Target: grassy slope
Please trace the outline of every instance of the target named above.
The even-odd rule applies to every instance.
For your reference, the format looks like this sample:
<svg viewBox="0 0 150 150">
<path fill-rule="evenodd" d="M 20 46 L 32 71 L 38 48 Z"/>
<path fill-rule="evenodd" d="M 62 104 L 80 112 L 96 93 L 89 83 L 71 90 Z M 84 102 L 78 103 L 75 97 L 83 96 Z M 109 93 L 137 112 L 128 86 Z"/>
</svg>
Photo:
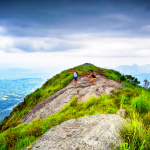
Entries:
<svg viewBox="0 0 150 150">
<path fill-rule="evenodd" d="M 71 82 L 72 79 L 73 81 L 73 74 L 69 74 L 68 72 L 72 72 L 74 68 L 73 68 L 66 70 L 62 72 L 61 73 L 56 75 L 52 78 L 46 81 L 43 85 L 43 86 L 27 96 L 26 95 L 25 101 L 21 103 L 15 107 L 14 108 L 9 117 L 5 117 L 4 121 L 1 122 L 0 127 L 0 132 L 2 132 L 10 127 L 13 127 L 18 125 L 19 124 L 18 122 L 21 118 L 27 114 L 27 112 L 37 104 L 48 97 L 53 94 L 57 91 L 61 89 Z M 75 67 L 76 70 L 79 71 L 83 71 L 83 75 L 92 69 L 94 71 L 99 71 L 100 69 L 100 68 L 93 65 L 82 65 Z M 81 75 L 80 73 L 79 76 Z"/>
<path fill-rule="evenodd" d="M 144 149 L 150 149 L 149 144 L 150 146 L 150 132 L 149 128 L 150 122 L 150 95 L 149 91 L 145 89 L 138 86 L 133 86 L 133 84 L 127 81 L 119 72 L 111 70 L 102 69 L 92 65 L 88 66 L 81 66 L 76 67 L 77 70 L 87 72 L 91 69 L 95 71 L 101 70 L 107 78 L 115 80 L 119 80 L 123 79 L 122 83 L 129 88 L 119 90 L 115 93 L 110 96 L 103 95 L 101 98 L 92 98 L 86 102 L 77 103 L 77 97 L 73 98 L 70 104 L 66 105 L 61 111 L 56 114 L 52 115 L 47 118 L 42 120 L 38 119 L 34 121 L 29 125 L 25 124 L 21 124 L 16 127 L 7 130 L 0 135 L 0 150 L 9 149 L 21 149 L 26 147 L 34 143 L 37 138 L 43 134 L 52 127 L 64 121 L 75 118 L 92 115 L 99 114 L 107 114 L 114 113 L 120 108 L 124 108 L 127 110 L 129 118 L 133 119 L 132 123 L 128 126 L 125 126 L 122 131 L 126 143 L 122 144 L 122 149 L 139 149 L 141 146 Z M 9 118 L 2 122 L 1 126 L 3 130 L 11 125 L 18 125 L 17 121 L 26 114 L 28 110 L 30 110 L 33 106 L 46 98 L 58 90 L 66 86 L 74 77 L 66 72 L 74 70 L 72 69 L 74 68 L 64 71 L 60 74 L 55 76 L 51 79 L 46 82 L 41 88 L 32 93 L 26 97 L 26 101 L 23 105 L 15 107 Z"/>
</svg>

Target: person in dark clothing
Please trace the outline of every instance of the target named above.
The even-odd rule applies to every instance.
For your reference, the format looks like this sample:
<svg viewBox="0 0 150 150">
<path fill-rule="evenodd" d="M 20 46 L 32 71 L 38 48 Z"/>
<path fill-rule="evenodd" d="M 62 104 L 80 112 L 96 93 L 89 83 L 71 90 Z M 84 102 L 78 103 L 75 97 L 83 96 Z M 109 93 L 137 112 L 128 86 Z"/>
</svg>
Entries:
<svg viewBox="0 0 150 150">
<path fill-rule="evenodd" d="M 96 78 L 96 76 L 94 75 L 92 70 L 90 70 L 90 75 L 85 79 L 87 80 L 91 75 L 92 77 L 93 78 L 89 81 L 91 82 L 94 84 L 96 83 L 93 82 Z"/>
</svg>

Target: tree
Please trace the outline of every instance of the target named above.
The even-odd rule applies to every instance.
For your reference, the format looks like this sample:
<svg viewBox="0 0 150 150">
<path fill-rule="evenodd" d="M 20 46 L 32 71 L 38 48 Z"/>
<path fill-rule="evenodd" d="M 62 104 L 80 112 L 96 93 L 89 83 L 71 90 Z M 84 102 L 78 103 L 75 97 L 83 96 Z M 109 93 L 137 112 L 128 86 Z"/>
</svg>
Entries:
<svg viewBox="0 0 150 150">
<path fill-rule="evenodd" d="M 128 81 L 132 83 L 134 84 L 132 85 L 136 85 L 140 84 L 140 80 L 139 82 L 138 79 L 134 77 L 131 76 L 131 75 L 127 75 L 125 76 Z"/>
<path fill-rule="evenodd" d="M 144 87 L 146 88 L 150 87 L 149 86 L 150 81 L 149 83 L 147 79 L 144 80 L 145 84 L 144 82 Z"/>
</svg>

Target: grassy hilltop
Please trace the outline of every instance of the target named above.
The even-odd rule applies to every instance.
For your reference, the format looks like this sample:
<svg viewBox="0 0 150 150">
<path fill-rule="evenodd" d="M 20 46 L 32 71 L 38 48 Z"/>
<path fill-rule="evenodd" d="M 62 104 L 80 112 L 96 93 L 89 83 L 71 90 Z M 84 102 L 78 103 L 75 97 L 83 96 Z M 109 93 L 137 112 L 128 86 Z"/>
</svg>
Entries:
<svg viewBox="0 0 150 150">
<path fill-rule="evenodd" d="M 9 117 L 5 117 L 5 118 L 0 124 L 0 150 L 7 150 L 11 149 L 18 150 L 25 148 L 28 146 L 33 144 L 38 138 L 52 127 L 59 124 L 64 121 L 76 118 L 98 114 L 110 114 L 114 113 L 121 108 L 126 109 L 128 113 L 127 118 L 133 120 L 122 129 L 122 135 L 126 142 L 122 144 L 120 149 L 128 149 L 133 150 L 146 149 L 146 150 L 150 149 L 150 91 L 139 86 L 138 85 L 139 83 L 137 79 L 129 75 L 127 76 L 122 75 L 117 71 L 100 68 L 93 65 L 81 65 L 76 67 L 75 69 L 79 71 L 84 71 L 78 76 L 85 74 L 91 70 L 96 71 L 100 71 L 109 79 L 121 82 L 124 85 L 128 88 L 118 90 L 117 92 L 112 91 L 111 96 L 105 95 L 101 97 L 97 98 L 94 97 L 85 102 L 78 102 L 78 97 L 73 97 L 70 103 L 63 107 L 61 111 L 44 119 L 35 119 L 32 123 L 28 124 L 20 123 L 19 120 L 28 113 L 27 112 L 37 104 L 45 99 L 59 90 L 63 88 L 73 80 L 73 74 L 68 74 L 68 72 L 72 72 L 74 68 L 73 68 L 64 71 L 50 79 L 45 82 L 42 87 L 27 96 L 24 101 L 14 108 Z"/>
</svg>

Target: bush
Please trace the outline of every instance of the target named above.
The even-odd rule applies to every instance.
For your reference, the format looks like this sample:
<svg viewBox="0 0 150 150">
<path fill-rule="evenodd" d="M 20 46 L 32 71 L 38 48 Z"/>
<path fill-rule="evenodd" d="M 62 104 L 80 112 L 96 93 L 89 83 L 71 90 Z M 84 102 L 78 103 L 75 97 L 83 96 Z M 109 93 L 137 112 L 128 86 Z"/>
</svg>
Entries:
<svg viewBox="0 0 150 150">
<path fill-rule="evenodd" d="M 127 80 L 133 84 L 134 86 L 140 84 L 140 80 L 139 82 L 138 79 L 134 77 L 131 76 L 131 75 L 127 75 L 125 76 Z"/>
<path fill-rule="evenodd" d="M 127 80 L 125 75 L 121 75 L 120 80 L 122 81 L 126 81 Z"/>
</svg>

